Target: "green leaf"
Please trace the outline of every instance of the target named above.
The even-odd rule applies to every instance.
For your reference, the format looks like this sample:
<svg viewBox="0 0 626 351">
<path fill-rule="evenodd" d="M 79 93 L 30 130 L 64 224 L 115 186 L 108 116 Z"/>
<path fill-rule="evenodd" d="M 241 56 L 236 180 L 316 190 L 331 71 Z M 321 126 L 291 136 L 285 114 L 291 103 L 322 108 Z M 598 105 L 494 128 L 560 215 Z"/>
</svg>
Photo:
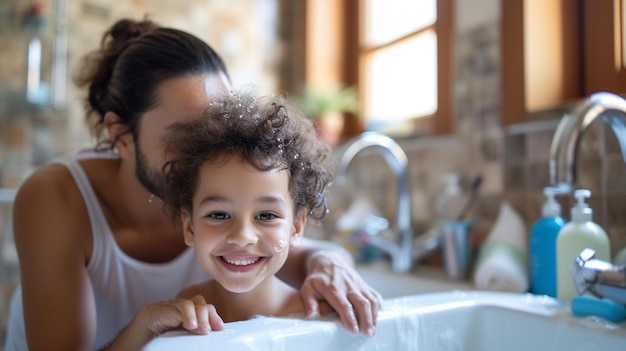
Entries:
<svg viewBox="0 0 626 351">
<path fill-rule="evenodd" d="M 305 88 L 301 98 L 303 111 L 311 118 L 315 119 L 324 114 L 324 113 L 333 112 L 351 113 L 356 114 L 359 108 L 358 93 L 356 87 L 349 87 L 335 86 L 321 91 L 317 91 L 310 88 Z"/>
</svg>

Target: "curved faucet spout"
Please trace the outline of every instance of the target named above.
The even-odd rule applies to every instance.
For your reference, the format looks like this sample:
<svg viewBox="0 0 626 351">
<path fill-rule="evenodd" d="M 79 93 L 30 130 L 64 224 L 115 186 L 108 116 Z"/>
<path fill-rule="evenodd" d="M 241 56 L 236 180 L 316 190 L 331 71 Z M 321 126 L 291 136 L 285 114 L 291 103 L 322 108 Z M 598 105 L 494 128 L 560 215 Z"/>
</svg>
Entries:
<svg viewBox="0 0 626 351">
<path fill-rule="evenodd" d="M 576 163 L 578 147 L 586 130 L 594 121 L 601 119 L 610 125 L 617 138 L 626 165 L 626 100 L 615 94 L 604 92 L 599 92 L 584 100 L 562 118 L 558 125 L 552 140 L 550 152 L 550 178 L 551 184 L 565 192 L 571 192 L 576 180 Z"/>
<path fill-rule="evenodd" d="M 413 241 L 413 235 L 411 227 L 411 214 L 409 180 L 408 167 L 408 159 L 405 153 L 399 145 L 392 138 L 376 132 L 365 132 L 349 145 L 339 161 L 336 174 L 336 182 L 341 183 L 345 182 L 348 168 L 351 163 L 362 151 L 370 149 L 376 151 L 383 157 L 390 168 L 397 181 L 397 226 L 399 233 L 399 243 L 393 243 L 393 245 L 377 245 L 390 254 L 392 259 L 392 266 L 395 271 L 409 271 L 411 264 L 411 249 Z M 373 239 L 371 243 L 375 245 L 380 239 Z"/>
</svg>

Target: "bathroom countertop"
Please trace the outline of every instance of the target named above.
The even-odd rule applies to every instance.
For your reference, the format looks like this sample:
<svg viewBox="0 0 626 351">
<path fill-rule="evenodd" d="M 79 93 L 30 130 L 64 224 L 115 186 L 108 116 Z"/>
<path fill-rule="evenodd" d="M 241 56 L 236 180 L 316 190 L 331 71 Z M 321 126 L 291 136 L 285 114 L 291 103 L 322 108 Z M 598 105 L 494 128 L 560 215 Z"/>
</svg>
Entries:
<svg viewBox="0 0 626 351">
<path fill-rule="evenodd" d="M 392 272 L 389 262 L 383 261 L 375 261 L 370 263 L 357 265 L 357 270 L 368 283 L 386 298 L 396 297 L 422 293 L 427 293 L 456 290 L 476 290 L 469 279 L 455 279 L 447 278 L 443 267 L 429 266 L 424 265 L 415 267 L 411 272 Z"/>
</svg>

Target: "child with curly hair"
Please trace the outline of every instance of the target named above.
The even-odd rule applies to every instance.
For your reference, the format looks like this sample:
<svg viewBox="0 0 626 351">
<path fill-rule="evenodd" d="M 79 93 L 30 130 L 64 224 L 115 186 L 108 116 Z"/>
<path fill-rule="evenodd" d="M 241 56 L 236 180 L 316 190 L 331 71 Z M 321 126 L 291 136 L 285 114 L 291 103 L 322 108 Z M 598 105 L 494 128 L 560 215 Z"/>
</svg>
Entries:
<svg viewBox="0 0 626 351">
<path fill-rule="evenodd" d="M 302 117 L 301 112 L 281 97 L 275 96 L 257 99 L 253 93 L 245 92 L 226 96 L 212 102 L 199 118 L 189 122 L 174 124 L 166 135 L 165 189 L 163 200 L 174 216 L 182 218 L 185 243 L 194 248 L 196 261 L 213 278 L 182 290 L 178 297 L 195 300 L 196 310 L 181 311 L 184 320 L 197 318 L 195 325 L 207 322 L 211 330 L 223 329 L 223 322 L 246 320 L 256 315 L 285 316 L 305 313 L 305 307 L 297 290 L 282 281 L 275 275 L 286 261 L 290 246 L 299 246 L 308 217 L 319 221 L 328 211 L 323 192 L 332 179 L 332 160 L 330 149 L 318 139 L 311 122 Z M 333 310 L 328 304 L 320 312 L 327 313 Z"/>
</svg>

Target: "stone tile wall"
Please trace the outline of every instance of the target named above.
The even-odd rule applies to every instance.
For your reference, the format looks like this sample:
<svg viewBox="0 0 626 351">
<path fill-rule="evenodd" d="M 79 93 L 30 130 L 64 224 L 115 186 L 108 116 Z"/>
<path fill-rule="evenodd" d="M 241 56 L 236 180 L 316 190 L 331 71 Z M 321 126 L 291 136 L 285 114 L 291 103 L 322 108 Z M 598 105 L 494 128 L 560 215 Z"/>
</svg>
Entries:
<svg viewBox="0 0 626 351">
<path fill-rule="evenodd" d="M 503 201 L 509 202 L 518 212 L 523 219 L 528 233 L 532 225 L 540 216 L 543 202 L 543 188 L 549 184 L 549 148 L 558 119 L 507 129 L 503 129 L 475 140 L 459 135 L 448 137 L 419 140 L 399 140 L 409 159 L 411 186 L 412 221 L 415 234 L 420 234 L 434 225 L 433 201 L 443 189 L 442 177 L 445 173 L 456 172 L 462 176 L 462 186 L 467 190 L 476 174 L 482 174 L 484 179 L 479 198 L 472 212 L 473 216 L 478 222 L 475 244 L 476 248 L 489 232 L 498 214 L 499 208 Z M 612 131 L 599 121 L 593 125 L 583 139 L 578 160 L 576 189 L 584 188 L 592 191 L 592 196 L 588 201 L 594 212 L 594 220 L 605 229 L 610 238 L 613 255 L 626 245 L 626 176 L 624 159 Z M 349 183 L 345 186 L 333 186 L 330 193 L 331 213 L 323 222 L 324 233 L 330 236 L 334 229 L 334 222 L 344 209 L 357 197 L 365 197 L 380 210 L 380 214 L 395 225 L 397 193 L 395 180 L 382 157 L 376 154 L 363 154 L 352 163 L 349 172 Z M 569 220 L 571 207 L 574 203 L 572 196 L 559 196 L 564 218 Z M 342 148 L 337 148 L 337 155 L 341 154 Z"/>
</svg>

